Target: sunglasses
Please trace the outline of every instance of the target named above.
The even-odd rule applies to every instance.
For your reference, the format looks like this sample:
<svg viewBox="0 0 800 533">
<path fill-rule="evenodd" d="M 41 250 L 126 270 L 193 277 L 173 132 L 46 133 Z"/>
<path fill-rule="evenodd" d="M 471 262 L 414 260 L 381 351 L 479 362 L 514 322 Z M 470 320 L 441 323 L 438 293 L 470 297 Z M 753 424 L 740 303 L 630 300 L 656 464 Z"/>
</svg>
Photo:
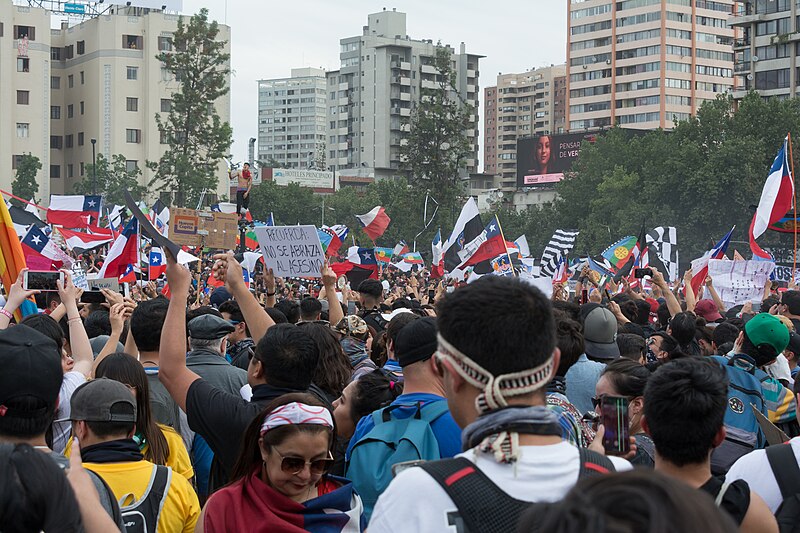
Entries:
<svg viewBox="0 0 800 533">
<path fill-rule="evenodd" d="M 285 456 L 273 448 L 273 449 L 281 458 L 281 471 L 287 474 L 294 475 L 301 473 L 308 464 L 312 475 L 318 475 L 326 473 L 332 468 L 334 461 L 332 454 L 329 452 L 328 457 L 324 459 L 319 459 L 311 461 L 307 461 L 303 458 L 295 457 L 289 457 Z"/>
</svg>

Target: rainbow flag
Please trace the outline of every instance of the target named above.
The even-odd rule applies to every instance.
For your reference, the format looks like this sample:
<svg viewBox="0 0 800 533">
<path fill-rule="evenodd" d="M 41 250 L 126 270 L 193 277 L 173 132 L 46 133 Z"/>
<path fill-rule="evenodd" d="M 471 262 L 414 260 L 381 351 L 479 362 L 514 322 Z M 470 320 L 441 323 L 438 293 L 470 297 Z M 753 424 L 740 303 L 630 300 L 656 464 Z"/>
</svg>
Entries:
<svg viewBox="0 0 800 533">
<path fill-rule="evenodd" d="M 21 270 L 26 268 L 26 262 L 21 243 L 15 229 L 8 209 L 4 201 L 0 201 L 0 278 L 7 294 L 11 290 L 11 286 L 15 283 Z M 24 316 L 37 313 L 38 309 L 33 301 L 27 299 L 13 315 L 18 323 Z"/>
<path fill-rule="evenodd" d="M 391 258 L 393 254 L 393 248 L 379 247 L 374 248 L 376 258 L 378 262 L 387 263 L 391 263 Z"/>
<path fill-rule="evenodd" d="M 637 243 L 637 237 L 633 236 L 627 236 L 608 247 L 601 255 L 608 260 L 615 269 L 618 269 L 625 265 L 631 255 L 632 251 Z"/>
</svg>

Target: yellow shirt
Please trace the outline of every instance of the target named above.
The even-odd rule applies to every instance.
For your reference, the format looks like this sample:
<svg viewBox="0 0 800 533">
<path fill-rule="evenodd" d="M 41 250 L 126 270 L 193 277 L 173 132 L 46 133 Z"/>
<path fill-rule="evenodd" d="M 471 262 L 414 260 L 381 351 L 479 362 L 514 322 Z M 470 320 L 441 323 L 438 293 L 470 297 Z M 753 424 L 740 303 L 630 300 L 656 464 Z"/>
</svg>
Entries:
<svg viewBox="0 0 800 533">
<path fill-rule="evenodd" d="M 169 452 L 165 466 L 171 467 L 175 473 L 180 474 L 190 482 L 194 474 L 192 464 L 185 446 L 181 437 L 173 428 L 161 424 L 157 424 L 163 433 L 168 445 Z M 64 452 L 65 457 L 70 457 L 71 450 L 71 446 L 73 442 L 73 436 L 70 436 Z M 150 444 L 145 444 L 144 448 L 140 451 L 145 456 Z"/>
<path fill-rule="evenodd" d="M 177 475 L 173 472 L 166 499 L 160 514 L 157 529 L 157 533 L 193 532 L 200 515 L 201 510 L 197 496 L 192 486 L 183 476 Z M 118 500 L 131 493 L 136 500 L 127 499 L 123 504 L 128 505 L 142 497 L 147 489 L 153 472 L 154 464 L 145 460 L 136 462 L 114 463 L 84 463 L 84 467 L 93 471 L 104 479 Z"/>
</svg>

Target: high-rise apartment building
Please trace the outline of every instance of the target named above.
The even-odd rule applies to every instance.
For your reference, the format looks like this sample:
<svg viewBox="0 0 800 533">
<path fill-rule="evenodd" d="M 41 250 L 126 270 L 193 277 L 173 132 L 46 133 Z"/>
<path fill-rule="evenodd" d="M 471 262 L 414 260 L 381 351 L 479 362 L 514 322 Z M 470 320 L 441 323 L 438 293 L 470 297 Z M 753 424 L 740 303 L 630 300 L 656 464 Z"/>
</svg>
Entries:
<svg viewBox="0 0 800 533">
<path fill-rule="evenodd" d="M 315 168 L 319 170 L 328 170 L 325 164 L 327 117 L 326 96 L 327 92 L 326 75 L 325 70 L 314 68 L 291 69 L 291 76 L 287 78 L 259 80 L 258 111 L 258 159 L 263 162 L 274 160 L 282 168 Z"/>
<path fill-rule="evenodd" d="M 571 0 L 568 4 L 567 92 L 567 127 L 570 132 L 605 128 L 615 124 L 628 128 L 640 129 L 671 128 L 674 119 L 684 119 L 695 113 L 702 103 L 734 88 L 732 43 L 736 34 L 728 21 L 736 3 L 732 0 Z"/>
<path fill-rule="evenodd" d="M 369 15 L 361 36 L 340 39 L 340 70 L 327 73 L 328 89 L 328 165 L 341 169 L 359 169 L 380 179 L 401 175 L 401 147 L 413 106 L 420 101 L 421 90 L 438 88 L 438 72 L 433 65 L 437 46 L 433 40 L 413 40 L 406 34 L 406 13 L 385 10 Z M 464 160 L 463 177 L 476 171 L 478 150 L 479 60 L 482 56 L 468 53 L 462 42 L 458 50 L 451 49 L 457 80 L 457 90 L 464 101 L 474 106 L 473 128 L 466 133 L 473 141 L 473 156 Z"/>
<path fill-rule="evenodd" d="M 60 29 L 50 29 L 52 12 L 42 8 L 15 4 L 10 0 L 0 1 L 0 125 L 0 187 L 9 190 L 18 158 L 26 152 L 37 156 L 42 163 L 37 196 L 47 201 L 50 194 L 72 193 L 75 182 L 88 179 L 87 166 L 92 163 L 93 138 L 96 153 L 109 159 L 116 154 L 123 154 L 130 168 L 137 167 L 142 170 L 141 184 L 146 185 L 154 176 L 144 163 L 159 159 L 165 149 L 154 119 L 155 114 L 169 112 L 172 93 L 179 90 L 179 83 L 156 58 L 157 53 L 173 51 L 172 36 L 176 30 L 179 15 L 135 6 L 111 6 L 102 14 L 73 25 L 62 24 Z M 216 102 L 216 110 L 223 122 L 230 122 L 230 98 L 227 94 Z M 228 184 L 225 165 L 220 164 L 218 193 L 226 193 Z M 219 24 L 219 39 L 227 42 L 226 51 L 230 51 L 230 27 Z"/>
<path fill-rule="evenodd" d="M 516 188 L 517 174 L 517 139 L 544 134 L 564 133 L 565 107 L 564 93 L 566 65 L 558 65 L 533 70 L 517 74 L 498 74 L 497 85 L 485 88 L 484 139 L 484 174 L 501 176 L 501 185 L 504 190 L 510 191 Z"/>
<path fill-rule="evenodd" d="M 742 29 L 741 37 L 734 41 L 735 64 L 734 69 L 737 76 L 741 76 L 741 83 L 734 93 L 734 98 L 741 98 L 751 89 L 757 90 L 764 96 L 788 97 L 796 95 L 796 91 L 800 84 L 800 67 L 797 62 L 798 54 L 798 38 L 797 33 L 800 29 L 800 22 L 796 19 L 800 11 L 796 3 L 789 0 L 754 0 L 740 3 L 735 15 L 730 18 L 730 25 Z"/>
</svg>

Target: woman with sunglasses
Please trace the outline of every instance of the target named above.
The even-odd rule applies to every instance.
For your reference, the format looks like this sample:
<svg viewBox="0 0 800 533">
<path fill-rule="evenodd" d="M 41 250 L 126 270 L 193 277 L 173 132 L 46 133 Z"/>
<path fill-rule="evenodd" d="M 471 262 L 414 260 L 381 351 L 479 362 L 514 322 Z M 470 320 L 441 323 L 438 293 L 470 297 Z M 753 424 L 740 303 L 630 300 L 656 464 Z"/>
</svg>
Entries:
<svg viewBox="0 0 800 533">
<path fill-rule="evenodd" d="M 635 438 L 637 449 L 636 455 L 629 461 L 634 465 L 642 467 L 653 468 L 655 451 L 654 443 L 642 428 L 642 420 L 644 412 L 644 391 L 651 372 L 646 367 L 635 361 L 625 358 L 620 358 L 609 363 L 602 372 L 595 388 L 595 397 L 591 399 L 595 409 L 599 413 L 599 404 L 604 396 L 620 396 L 628 398 L 629 434 Z"/>
<path fill-rule="evenodd" d="M 252 422 L 245 433 L 241 450 L 231 476 L 231 483 L 211 496 L 203 511 L 197 530 L 209 533 L 235 531 L 262 532 L 301 532 L 309 530 L 323 530 L 329 527 L 338 531 L 362 531 L 365 527 L 362 503 L 349 481 L 326 474 L 333 464 L 332 450 L 336 436 L 332 413 L 310 394 L 294 393 L 282 396 L 273 401 Z"/>
</svg>

